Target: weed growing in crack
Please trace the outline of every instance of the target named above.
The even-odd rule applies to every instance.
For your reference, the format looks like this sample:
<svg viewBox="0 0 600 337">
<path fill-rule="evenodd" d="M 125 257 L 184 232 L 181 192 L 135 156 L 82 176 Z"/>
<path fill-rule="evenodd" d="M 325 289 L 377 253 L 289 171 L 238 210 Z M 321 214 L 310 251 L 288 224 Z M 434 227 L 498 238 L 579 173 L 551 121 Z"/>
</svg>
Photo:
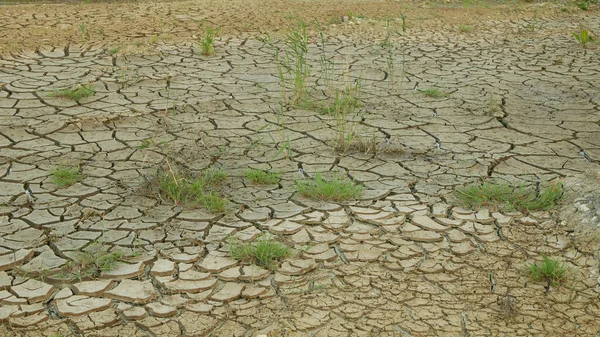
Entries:
<svg viewBox="0 0 600 337">
<path fill-rule="evenodd" d="M 406 32 L 406 16 L 404 14 L 400 14 L 400 16 L 402 23 L 402 32 Z"/>
<path fill-rule="evenodd" d="M 205 208 L 209 211 L 213 213 L 223 213 L 226 209 L 227 205 L 230 204 L 228 200 L 220 196 L 217 192 L 213 191 L 209 191 L 201 193 L 197 196 L 196 201 L 200 203 Z"/>
<path fill-rule="evenodd" d="M 334 142 L 333 147 L 336 151 L 345 153 L 352 147 L 358 136 L 360 123 L 363 119 L 362 112 L 357 114 L 355 112 L 359 104 L 361 91 L 361 83 L 360 79 L 356 79 L 353 84 L 348 85 L 344 88 L 336 89 L 334 95 L 332 104 L 326 107 L 327 113 L 335 118 Z"/>
<path fill-rule="evenodd" d="M 331 97 L 333 90 L 333 81 L 335 70 L 335 66 L 333 62 L 331 57 L 328 57 L 325 49 L 326 41 L 324 33 L 321 25 L 319 21 L 315 18 L 317 28 L 319 32 L 319 36 L 321 41 L 321 52 L 319 64 L 320 73 L 320 77 L 326 87 L 327 95 Z M 301 101 L 306 103 L 306 100 Z"/>
<path fill-rule="evenodd" d="M 487 115 L 485 116 L 495 116 L 499 109 L 499 105 L 497 102 L 493 93 L 490 93 L 488 100 L 488 109 L 485 114 Z"/>
<path fill-rule="evenodd" d="M 538 191 L 535 189 L 520 185 L 515 187 L 505 183 L 494 183 L 484 182 L 480 184 L 473 184 L 462 187 L 456 189 L 455 194 L 462 202 L 466 207 L 478 207 L 483 206 L 502 207 L 508 210 L 528 211 L 547 210 L 557 205 L 563 197 L 563 184 L 559 182 Z"/>
<path fill-rule="evenodd" d="M 269 34 L 265 34 L 265 37 L 260 39 L 264 46 L 270 50 L 273 54 L 275 64 L 277 68 L 280 83 L 281 91 L 279 106 L 279 110 L 276 114 L 278 131 L 277 129 L 277 140 L 275 140 L 269 132 L 269 135 L 279 150 L 273 159 L 276 159 L 279 155 L 283 154 L 285 158 L 291 158 L 292 154 L 291 141 L 289 137 L 286 133 L 286 129 L 284 123 L 284 113 L 288 99 L 286 87 L 286 73 L 289 68 L 286 61 L 281 58 L 281 50 L 272 40 Z"/>
<path fill-rule="evenodd" d="M 110 247 L 103 244 L 97 241 L 95 241 L 82 250 L 73 254 L 72 259 L 58 269 L 47 270 L 43 270 L 35 272 L 26 272 L 21 269 L 15 271 L 20 275 L 39 278 L 43 280 L 47 278 L 57 281 L 67 281 L 65 282 L 79 281 L 98 278 L 102 273 L 113 270 L 117 262 L 121 261 L 127 258 L 125 254 L 119 251 L 110 251 Z"/>
<path fill-rule="evenodd" d="M 79 167 L 68 167 L 60 166 L 52 171 L 52 182 L 56 185 L 60 187 L 67 187 L 72 185 L 82 180 L 82 176 Z"/>
<path fill-rule="evenodd" d="M 542 262 L 536 263 L 531 263 L 526 265 L 529 274 L 532 280 L 540 282 L 547 282 L 547 287 L 560 285 L 566 281 L 567 270 L 564 265 L 560 261 L 544 256 Z"/>
<path fill-rule="evenodd" d="M 118 47 L 114 47 L 116 48 L 113 48 L 107 51 L 109 55 L 112 55 L 110 56 L 117 54 L 120 50 L 122 48 Z"/>
<path fill-rule="evenodd" d="M 81 37 L 82 41 L 85 41 L 87 37 L 88 38 L 90 37 L 89 34 L 89 33 L 86 28 L 86 25 L 83 23 L 81 23 L 79 27 L 80 29 Z"/>
<path fill-rule="evenodd" d="M 459 28 L 460 32 L 467 33 L 471 32 L 472 30 L 473 32 L 473 27 L 469 25 L 460 25 Z"/>
<path fill-rule="evenodd" d="M 251 181 L 256 184 L 261 184 L 265 185 L 274 184 L 278 184 L 279 180 L 281 174 L 277 172 L 269 172 L 257 169 L 247 169 L 244 174 Z"/>
<path fill-rule="evenodd" d="M 204 27 L 200 42 L 202 54 L 206 56 L 211 56 L 215 54 L 214 43 L 215 39 L 217 38 L 220 33 L 220 28 L 208 27 Z"/>
<path fill-rule="evenodd" d="M 585 29 L 580 29 L 582 30 L 578 33 L 571 33 L 584 49 L 587 48 L 587 44 L 594 41 L 594 39 L 592 35 Z"/>
<path fill-rule="evenodd" d="M 228 237 L 228 250 L 231 257 L 237 260 L 244 262 L 253 263 L 265 268 L 272 270 L 277 268 L 278 262 L 290 256 L 292 252 L 290 247 L 267 236 L 268 235 L 264 235 L 250 243 L 244 243 L 233 237 Z"/>
<path fill-rule="evenodd" d="M 441 90 L 442 89 L 434 88 L 430 88 L 426 89 L 420 90 L 425 96 L 433 98 L 440 98 L 445 97 L 449 94 L 448 93 Z"/>
<path fill-rule="evenodd" d="M 314 179 L 308 180 L 297 180 L 295 183 L 297 191 L 310 199 L 322 201 L 342 201 L 355 198 L 361 194 L 364 188 L 350 180 L 342 178 L 338 175 L 334 175 L 332 179 L 328 180 L 323 178 L 320 174 L 316 174 Z"/>
<path fill-rule="evenodd" d="M 74 88 L 66 89 L 59 90 L 51 94 L 50 96 L 55 97 L 65 98 L 69 98 L 77 102 L 78 102 L 83 98 L 88 97 L 94 94 L 95 91 L 90 83 L 86 85 L 78 85 Z"/>
<path fill-rule="evenodd" d="M 386 37 L 382 44 L 386 54 L 386 63 L 388 75 L 389 83 L 389 87 L 390 91 L 395 91 L 397 95 L 401 95 L 402 86 L 404 78 L 404 60 L 402 68 L 400 84 L 398 86 L 397 76 L 395 68 L 395 61 L 396 49 L 392 39 L 392 35 L 391 20 L 387 19 L 385 24 L 386 30 Z M 403 31 L 405 30 L 404 21 L 403 22 Z M 400 35 L 397 31 L 396 34 Z"/>
<path fill-rule="evenodd" d="M 293 77 L 293 94 L 289 105 L 294 106 L 306 96 L 306 82 L 310 75 L 310 69 L 307 58 L 308 52 L 308 36 L 305 22 L 300 22 L 296 28 L 291 30 L 286 36 L 285 45 L 287 49 L 285 53 L 285 67 L 289 73 L 292 73 Z"/>
<path fill-rule="evenodd" d="M 226 172 L 221 168 L 210 168 L 204 172 L 203 177 L 203 181 L 207 184 L 212 185 L 216 184 L 221 183 L 228 177 L 228 173 Z"/>
<path fill-rule="evenodd" d="M 156 187 L 160 196 L 173 201 L 177 204 L 197 204 L 214 213 L 221 213 L 225 211 L 229 201 L 210 189 L 216 185 L 224 181 L 227 177 L 227 173 L 220 169 L 210 169 L 204 172 L 200 177 L 192 178 L 185 177 L 178 174 L 168 165 L 168 169 L 164 172 L 160 174 L 156 180 Z"/>
</svg>

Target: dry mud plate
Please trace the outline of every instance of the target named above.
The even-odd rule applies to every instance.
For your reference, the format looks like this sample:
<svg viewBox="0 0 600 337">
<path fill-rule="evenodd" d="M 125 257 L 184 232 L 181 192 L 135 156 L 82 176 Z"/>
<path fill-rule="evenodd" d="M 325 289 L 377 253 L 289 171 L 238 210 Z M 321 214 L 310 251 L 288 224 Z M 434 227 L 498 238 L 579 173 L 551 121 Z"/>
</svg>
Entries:
<svg viewBox="0 0 600 337">
<path fill-rule="evenodd" d="M 584 49 L 571 34 L 583 27 L 600 34 L 597 6 L 584 13 L 572 4 L 543 3 L 479 6 L 446 3 L 225 1 L 207 2 L 14 5 L 0 6 L 0 332 L 2 336 L 497 336 L 599 336 L 600 302 L 598 182 L 600 175 L 600 48 L 592 42 Z M 456 187 L 491 177 L 515 186 L 543 186 L 562 179 L 569 194 L 563 206 L 547 211 L 520 212 L 501 209 L 460 207 L 453 193 Z M 230 257 L 228 242 L 255 242 L 263 233 L 292 247 L 291 254 L 270 269 Z M 309 21 L 304 98 L 295 105 L 294 73 L 287 75 L 282 63 L 294 61 L 285 34 L 299 18 Z M 364 191 L 346 201 L 315 201 L 299 193 L 295 182 L 335 176 L 360 184 Z M 568 281 L 558 285 L 532 281 L 525 264 L 552 256 L 566 266 Z M 178 188 L 200 176 L 220 181 L 205 185 L 215 193 L 202 196 L 197 204 L 171 199 L 165 191 L 169 181 Z M 223 27 L 214 44 L 215 56 L 202 55 L 199 40 L 208 26 Z M 254 184 L 246 175 L 249 168 L 280 174 L 269 184 Z M 78 86 L 89 94 L 76 99 L 57 97 L 58 90 Z M 228 200 L 223 210 L 209 210 L 217 195 Z M 572 220 L 589 225 L 584 232 Z M 270 31 L 271 42 L 259 38 Z M 177 173 L 189 178 L 173 181 Z"/>
</svg>

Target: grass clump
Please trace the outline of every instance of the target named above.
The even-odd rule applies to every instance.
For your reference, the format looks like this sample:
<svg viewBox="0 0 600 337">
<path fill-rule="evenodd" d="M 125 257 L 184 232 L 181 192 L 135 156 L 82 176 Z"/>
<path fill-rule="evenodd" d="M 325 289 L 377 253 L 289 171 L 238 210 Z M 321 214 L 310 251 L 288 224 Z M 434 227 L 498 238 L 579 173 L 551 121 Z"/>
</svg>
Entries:
<svg viewBox="0 0 600 337">
<path fill-rule="evenodd" d="M 587 48 L 587 44 L 590 42 L 594 42 L 594 37 L 585 29 L 580 29 L 582 30 L 578 33 L 571 33 L 584 49 Z"/>
<path fill-rule="evenodd" d="M 124 253 L 117 251 L 109 251 L 109 247 L 98 242 L 94 242 L 88 246 L 81 252 L 76 252 L 72 260 L 63 265 L 60 269 L 45 273 L 45 276 L 53 279 L 69 281 L 98 278 L 102 272 L 110 271 L 114 268 L 116 263 L 124 258 Z"/>
<path fill-rule="evenodd" d="M 252 182 L 256 184 L 270 185 L 271 184 L 278 184 L 279 180 L 281 174 L 277 172 L 269 172 L 257 169 L 247 169 L 244 174 L 247 178 Z"/>
<path fill-rule="evenodd" d="M 209 189 L 222 182 L 227 178 L 228 174 L 221 169 L 209 169 L 197 178 L 188 178 L 178 175 L 172 170 L 167 171 L 159 175 L 157 182 L 158 191 L 160 196 L 173 201 L 177 204 L 199 204 L 211 212 L 216 213 L 220 213 L 224 212 L 228 204 L 228 200 L 222 197 L 216 192 Z"/>
<path fill-rule="evenodd" d="M 273 270 L 277 267 L 278 262 L 291 255 L 291 248 L 288 246 L 271 238 L 266 235 L 264 235 L 250 243 L 244 243 L 235 238 L 231 237 L 228 240 L 228 250 L 231 257 L 240 261 L 256 264 L 262 267 Z"/>
<path fill-rule="evenodd" d="M 205 27 L 202 34 L 200 42 L 202 54 L 206 56 L 211 56 L 215 54 L 214 43 L 215 39 L 220 33 L 220 28 L 209 27 Z"/>
<path fill-rule="evenodd" d="M 52 182 L 56 185 L 60 187 L 67 187 L 72 185 L 82 180 L 82 176 L 79 167 L 67 167 L 61 166 L 52 171 Z"/>
<path fill-rule="evenodd" d="M 473 184 L 462 187 L 456 189 L 455 194 L 462 201 L 464 205 L 470 208 L 484 206 L 503 207 L 509 210 L 528 211 L 534 211 L 547 210 L 553 207 L 559 203 L 563 196 L 563 184 L 559 182 L 538 191 L 535 189 L 521 185 L 514 187 L 506 183 L 496 183 L 484 182 L 480 184 Z"/>
<path fill-rule="evenodd" d="M 74 88 L 59 90 L 51 94 L 52 97 L 69 98 L 77 102 L 78 102 L 83 98 L 88 97 L 94 94 L 94 90 L 91 84 L 85 85 L 78 85 Z"/>
<path fill-rule="evenodd" d="M 440 98 L 445 97 L 449 94 L 437 88 L 427 88 L 429 89 L 424 89 L 420 91 L 425 95 L 425 96 L 433 98 Z"/>
<path fill-rule="evenodd" d="M 469 25 L 461 25 L 460 24 L 459 29 L 461 32 L 466 33 L 471 32 L 473 29 L 473 27 Z"/>
<path fill-rule="evenodd" d="M 540 282 L 546 282 L 550 286 L 556 286 L 561 284 L 566 281 L 567 268 L 560 261 L 544 256 L 542 262 L 536 263 L 531 263 L 527 265 L 527 270 L 532 280 Z"/>
<path fill-rule="evenodd" d="M 336 174 L 331 180 L 324 179 L 320 174 L 316 174 L 315 178 L 311 180 L 298 180 L 295 182 L 297 191 L 311 199 L 322 201 L 341 201 L 351 199 L 356 197 L 362 193 L 363 187 L 349 180 L 341 178 Z"/>
</svg>

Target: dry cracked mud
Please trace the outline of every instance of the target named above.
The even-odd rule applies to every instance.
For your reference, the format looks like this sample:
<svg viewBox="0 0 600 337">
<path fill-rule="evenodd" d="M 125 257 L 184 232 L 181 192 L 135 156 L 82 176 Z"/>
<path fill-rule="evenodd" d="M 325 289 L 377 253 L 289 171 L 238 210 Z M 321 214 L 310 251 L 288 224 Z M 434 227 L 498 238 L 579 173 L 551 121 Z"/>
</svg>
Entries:
<svg viewBox="0 0 600 337">
<path fill-rule="evenodd" d="M 39 14 L 34 5 L 0 6 L 2 54 L 0 66 L 0 321 L 5 336 L 596 336 L 600 328 L 600 281 L 598 239 L 580 240 L 558 211 L 524 213 L 459 207 L 451 196 L 455 187 L 487 177 L 534 185 L 564 179 L 568 188 L 583 190 L 570 180 L 589 175 L 584 186 L 600 182 L 600 54 L 597 48 L 582 49 L 569 33 L 583 25 L 600 32 L 598 12 L 566 14 L 549 4 L 526 4 L 510 18 L 504 17 L 508 7 L 440 8 L 427 3 L 359 2 L 244 2 L 227 4 L 194 2 L 45 5 Z M 359 130 L 373 138 L 377 151 L 337 153 L 331 148 L 337 122 L 327 114 L 297 107 L 280 110 L 281 88 L 273 52 L 251 32 L 282 29 L 290 12 L 307 19 L 318 4 L 317 17 L 348 15 L 349 8 L 362 17 L 327 23 L 324 45 L 312 27 L 309 60 L 315 67 L 309 84 L 313 94 L 325 90 L 317 72 L 320 56 L 330 57 L 337 70 L 361 81 Z M 169 164 L 197 174 L 218 167 L 229 173 L 219 190 L 230 202 L 224 215 L 169 202 L 147 187 L 150 180 Z M 273 271 L 232 260 L 227 253 L 227 236 L 249 243 L 265 232 L 293 246 L 295 254 Z M 359 199 L 341 203 L 312 201 L 296 193 L 294 181 L 334 171 L 365 186 Z M 111 268 L 66 283 L 51 270 L 69 269 L 77 255 L 97 245 L 126 255 Z M 570 276 L 567 285 L 550 287 L 529 280 L 523 265 L 547 255 L 565 262 Z M 202 7 L 214 8 L 212 24 L 224 26 L 223 36 L 215 44 L 216 56 L 203 56 L 192 39 L 199 20 L 210 16 Z M 598 227 L 598 191 L 588 187 L 570 209 L 569 218 L 584 217 L 591 228 Z M 369 20 L 379 14 L 403 9 L 409 28 L 403 33 L 400 19 L 393 22 L 391 67 L 386 53 L 384 20 Z M 71 14 L 105 28 L 105 36 L 77 41 L 78 22 L 63 20 Z M 58 89 L 89 82 L 96 92 L 76 102 L 51 95 Z M 282 172 L 280 183 L 263 186 L 251 183 L 243 174 L 249 168 Z M 53 170 L 61 166 L 79 167 L 82 179 L 63 188 L 52 182 Z M 458 32 L 458 21 L 476 20 L 476 32 Z M 147 43 L 156 33 L 147 26 L 171 32 L 171 38 Z M 425 96 L 421 90 L 437 87 L 448 94 L 438 99 Z M 289 140 L 291 151 L 281 151 L 281 133 Z M 131 40 L 138 37 L 146 42 L 138 50 Z"/>
</svg>

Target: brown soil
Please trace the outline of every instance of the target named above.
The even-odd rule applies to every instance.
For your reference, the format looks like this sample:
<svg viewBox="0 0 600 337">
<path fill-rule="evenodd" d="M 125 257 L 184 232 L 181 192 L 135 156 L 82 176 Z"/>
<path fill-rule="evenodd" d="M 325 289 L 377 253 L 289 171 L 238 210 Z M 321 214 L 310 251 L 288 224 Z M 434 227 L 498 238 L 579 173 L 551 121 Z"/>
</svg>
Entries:
<svg viewBox="0 0 600 337">
<path fill-rule="evenodd" d="M 484 24 L 496 21 L 532 19 L 542 20 L 559 16 L 574 19 L 585 14 L 571 4 L 529 3 L 503 4 L 488 3 L 469 6 L 451 2 L 361 1 L 352 0 L 336 1 L 235 0 L 231 1 L 199 0 L 200 1 L 90 3 L 72 2 L 55 4 L 41 3 L 0 6 L 0 55 L 20 50 L 31 50 L 45 45 L 56 46 L 70 43 L 89 42 L 120 46 L 132 52 L 139 52 L 156 42 L 180 43 L 196 40 L 201 33 L 203 23 L 221 27 L 223 36 L 257 35 L 263 32 L 279 32 L 298 20 L 312 22 L 316 19 L 323 24 L 331 34 L 346 33 L 382 33 L 382 24 L 374 25 L 351 26 L 338 24 L 344 16 L 352 15 L 383 20 L 387 17 L 398 17 L 402 12 L 407 18 L 407 29 L 413 34 L 423 30 L 458 30 L 459 25 L 472 25 L 476 34 L 480 31 L 485 33 Z M 562 12 L 562 8 L 569 8 L 569 13 Z M 86 30 L 82 39 L 82 28 Z M 358 34 L 363 39 L 365 34 Z"/>
</svg>

